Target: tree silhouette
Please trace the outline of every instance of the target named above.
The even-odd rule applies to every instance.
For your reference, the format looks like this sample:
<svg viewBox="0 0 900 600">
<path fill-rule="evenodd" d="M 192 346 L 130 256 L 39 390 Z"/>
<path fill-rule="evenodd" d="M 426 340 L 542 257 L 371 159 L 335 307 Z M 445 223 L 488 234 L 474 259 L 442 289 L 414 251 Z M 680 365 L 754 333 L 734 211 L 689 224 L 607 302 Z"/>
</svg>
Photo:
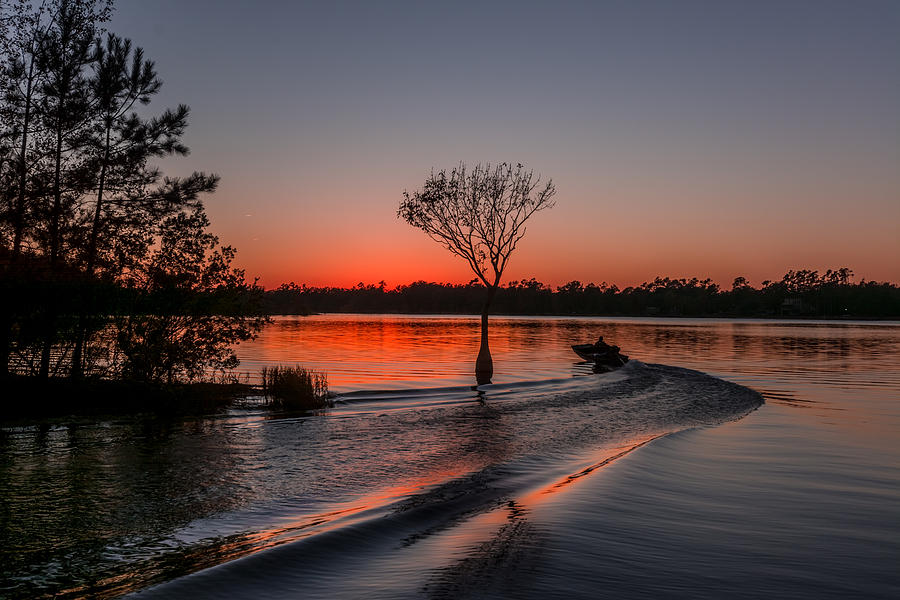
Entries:
<svg viewBox="0 0 900 600">
<path fill-rule="evenodd" d="M 833 317 L 900 318 L 900 287 L 896 283 L 868 281 L 850 283 L 854 273 L 850 268 L 830 269 L 817 277 L 810 289 L 800 292 L 788 290 L 788 281 L 797 274 L 791 270 L 780 282 L 764 281 L 759 288 L 751 287 L 744 277 L 736 278 L 738 285 L 725 290 L 707 279 L 659 277 L 643 284 L 622 289 L 604 282 L 598 284 L 573 281 L 554 289 L 534 279 L 508 282 L 500 287 L 492 304 L 493 310 L 512 315 L 659 316 L 733 317 L 764 317 L 797 316 L 783 313 L 783 304 L 787 299 L 803 300 L 795 311 L 803 316 L 827 318 Z M 265 305 L 269 314 L 305 314 L 325 312 L 353 313 L 478 314 L 482 308 L 484 287 L 477 278 L 465 284 L 433 283 L 419 281 L 389 289 L 371 284 L 349 288 L 313 287 L 291 283 L 265 293 Z"/>
<path fill-rule="evenodd" d="M 108 238 L 120 237 L 139 220 L 141 229 L 146 230 L 148 205 L 138 186 L 154 183 L 159 177 L 158 171 L 147 164 L 151 157 L 188 154 L 188 150 L 179 140 L 186 126 L 188 107 L 181 104 L 176 111 L 167 110 L 161 117 L 144 120 L 130 110 L 138 104 L 148 104 L 161 87 L 151 60 L 145 60 L 142 48 L 132 48 L 131 41 L 109 33 L 104 41 L 96 40 L 92 66 L 95 73 L 89 82 L 93 121 L 85 139 L 84 153 L 87 172 L 91 173 L 91 182 L 96 189 L 85 195 L 81 213 L 82 227 L 85 231 L 81 251 L 84 275 L 90 280 L 99 266 L 114 274 L 128 267 L 119 261 L 110 258 Z M 72 377 L 78 379 L 82 372 L 82 357 L 86 333 L 83 315 L 78 327 L 72 361 Z M 100 257 L 105 245 L 108 250 Z"/>
<path fill-rule="evenodd" d="M 488 314 L 510 256 L 526 232 L 525 223 L 534 213 L 553 206 L 555 189 L 551 179 L 540 188 L 540 178 L 521 164 L 502 163 L 496 166 L 478 164 L 471 170 L 462 163 L 450 171 L 432 172 L 421 190 L 411 194 L 405 191 L 397 215 L 442 245 L 452 253 L 464 259 L 487 290 L 481 316 L 481 341 L 475 369 L 477 383 L 489 383 L 493 375 L 493 365 L 488 342 Z"/>
<path fill-rule="evenodd" d="M 202 173 L 167 178 L 151 160 L 189 152 L 181 140 L 188 122 L 189 107 L 182 105 L 151 118 L 136 110 L 151 101 L 161 87 L 153 64 L 131 41 L 103 31 L 111 12 L 112 0 L 55 0 L 0 2 L 0 377 L 26 373 L 44 378 L 68 373 L 72 379 L 114 377 L 173 382 L 205 376 L 209 369 L 227 369 L 236 362 L 231 346 L 254 335 L 264 321 L 256 312 L 257 287 L 245 281 L 243 272 L 230 266 L 235 251 L 227 246 L 217 249 L 200 197 L 215 190 L 219 177 Z"/>
<path fill-rule="evenodd" d="M 254 303 L 255 286 L 248 290 L 243 270 L 232 267 L 235 251 L 231 246 L 218 247 L 218 237 L 208 231 L 209 222 L 201 205 L 170 216 L 159 224 L 155 249 L 132 275 L 131 287 L 142 292 L 138 298 L 145 306 L 137 306 L 115 320 L 117 346 L 122 351 L 121 377 L 131 380 L 172 383 L 181 380 L 194 380 L 210 370 L 226 371 L 237 366 L 238 360 L 232 346 L 254 337 L 266 322 L 249 303 Z M 209 177 L 207 191 L 212 191 L 217 180 Z"/>
<path fill-rule="evenodd" d="M 86 144 L 88 123 L 86 116 L 90 112 L 91 97 L 89 80 L 85 71 L 95 60 L 95 38 L 99 24 L 108 17 L 109 3 L 98 0 L 57 0 L 53 8 L 51 25 L 40 41 L 37 64 L 44 75 L 42 83 L 40 113 L 49 142 L 53 173 L 50 188 L 50 201 L 46 218 L 47 223 L 46 242 L 51 268 L 57 268 L 64 251 L 61 228 L 75 206 L 74 200 L 88 183 L 81 177 L 78 151 Z"/>
<path fill-rule="evenodd" d="M 84 143 L 84 136 L 87 124 L 84 115 L 89 111 L 90 99 L 88 80 L 84 69 L 93 62 L 93 44 L 99 23 L 109 18 L 109 2 L 100 0 L 56 0 L 49 3 L 49 24 L 37 44 L 37 68 L 42 75 L 39 81 L 40 101 L 36 107 L 43 126 L 47 151 L 52 161 L 52 177 L 49 182 L 49 201 L 40 207 L 45 228 L 42 232 L 51 271 L 59 270 L 65 250 L 62 231 L 75 212 L 75 201 L 86 185 L 77 151 Z M 48 335 L 43 345 L 40 374 L 45 378 L 49 375 L 53 338 Z M 48 328 L 55 329 L 55 310 L 47 314 Z"/>
</svg>

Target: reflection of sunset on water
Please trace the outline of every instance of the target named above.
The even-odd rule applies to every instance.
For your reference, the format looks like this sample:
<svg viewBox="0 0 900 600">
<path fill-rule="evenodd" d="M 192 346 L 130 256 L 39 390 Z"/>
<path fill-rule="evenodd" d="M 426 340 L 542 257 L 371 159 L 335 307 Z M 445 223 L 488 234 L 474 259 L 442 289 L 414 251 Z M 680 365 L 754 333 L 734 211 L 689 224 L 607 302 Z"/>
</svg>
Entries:
<svg viewBox="0 0 900 600">
<path fill-rule="evenodd" d="M 836 322 L 739 320 L 563 317 L 550 318 L 497 316 L 491 319 L 491 347 L 495 363 L 495 383 L 582 376 L 592 372 L 570 349 L 570 344 L 591 341 L 601 334 L 633 358 L 648 363 L 671 364 L 725 374 L 762 391 L 769 401 L 808 409 L 827 419 L 844 397 L 820 386 L 837 368 L 849 371 L 842 376 L 848 385 L 861 386 L 877 395 L 890 394 L 896 385 L 891 362 L 899 350 L 892 325 L 867 322 Z M 475 317 L 455 316 L 346 315 L 330 314 L 307 317 L 280 317 L 264 331 L 258 340 L 240 346 L 241 370 L 252 375 L 264 364 L 301 364 L 327 372 L 332 389 L 341 392 L 363 389 L 404 389 L 474 384 L 472 370 L 478 342 L 478 321 Z M 889 438 L 893 431 L 880 419 L 852 419 L 844 423 L 841 430 L 848 434 Z M 793 369 L 796 385 L 789 390 L 773 388 L 766 378 L 786 368 Z M 732 373 L 734 363 L 740 363 L 740 372 Z"/>
<path fill-rule="evenodd" d="M 262 365 L 299 363 L 326 371 L 339 394 L 335 408 L 315 414 L 277 414 L 242 409 L 212 418 L 169 422 L 140 420 L 10 431 L 2 438 L 14 469 L 3 472 L 13 534 L 7 550 L 50 573 L 29 550 L 51 542 L 75 564 L 85 561 L 103 568 L 90 593 L 108 596 L 239 558 L 317 565 L 295 576 L 318 590 L 352 585 L 360 573 L 381 585 L 411 581 L 450 598 L 491 565 L 506 565 L 510 556 L 526 565 L 548 543 L 546 518 L 579 520 L 584 514 L 569 508 L 570 497 L 592 503 L 591 490 L 625 469 L 644 469 L 640 477 L 667 486 L 666 473 L 641 464 L 639 457 L 674 437 L 686 444 L 690 437 L 666 434 L 738 417 L 758 404 L 756 394 L 695 372 L 650 363 L 698 369 L 759 389 L 769 402 L 758 414 L 777 414 L 781 426 L 827 436 L 814 450 L 889 456 L 895 443 L 898 337 L 896 324 L 634 319 L 496 317 L 491 325 L 497 384 L 471 390 L 479 324 L 474 318 L 451 316 L 323 315 L 276 319 L 256 343 L 239 346 L 248 373 Z M 635 360 L 615 373 L 596 374 L 572 352 L 568 345 L 599 336 L 619 346 Z M 51 528 L 33 531 L 20 516 L 33 508 L 24 489 L 39 493 L 53 520 Z M 779 468 L 791 448 L 777 435 L 759 468 Z M 725 426 L 714 429 L 724 448 L 739 436 Z M 53 584 L 82 595 L 77 581 L 60 576 Z M 104 554 L 78 543 L 96 538 L 102 541 Z M 294 570 L 278 569 L 284 585 L 292 585 Z M 348 553 L 361 559 L 334 571 Z M 132 535 L 120 540 L 124 518 Z M 378 393 L 396 379 L 399 390 Z"/>
<path fill-rule="evenodd" d="M 888 358 L 893 348 L 892 329 L 872 323 L 769 322 L 749 319 L 736 321 L 583 317 L 514 317 L 494 316 L 490 324 L 491 348 L 495 363 L 495 383 L 569 376 L 585 372 L 569 345 L 594 341 L 599 334 L 621 347 L 623 352 L 641 361 L 691 366 L 699 353 L 725 367 L 735 358 L 745 362 L 743 369 L 765 373 L 773 356 L 803 366 L 803 372 L 830 371 L 834 358 L 853 362 L 866 351 L 875 351 L 879 357 Z M 340 391 L 364 389 L 428 387 L 471 384 L 473 363 L 478 347 L 478 322 L 476 317 L 448 316 L 355 315 L 331 314 L 305 317 L 278 317 L 256 340 L 238 346 L 242 372 L 255 374 L 262 365 L 299 363 L 328 372 L 330 387 Z M 878 362 L 858 365 L 866 371 L 880 368 Z"/>
</svg>

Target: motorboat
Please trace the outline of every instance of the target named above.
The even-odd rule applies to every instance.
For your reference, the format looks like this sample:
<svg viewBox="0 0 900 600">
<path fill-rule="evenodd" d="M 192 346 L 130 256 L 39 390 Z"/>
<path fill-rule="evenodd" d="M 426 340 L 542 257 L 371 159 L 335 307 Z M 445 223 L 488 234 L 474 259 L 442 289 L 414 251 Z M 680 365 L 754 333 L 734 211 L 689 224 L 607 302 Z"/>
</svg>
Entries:
<svg viewBox="0 0 900 600">
<path fill-rule="evenodd" d="M 616 368 L 620 367 L 629 361 L 629 357 L 619 352 L 617 347 L 613 346 L 593 344 L 579 344 L 571 346 L 574 352 L 580 357 L 586 361 L 593 362 L 597 367 Z"/>
</svg>

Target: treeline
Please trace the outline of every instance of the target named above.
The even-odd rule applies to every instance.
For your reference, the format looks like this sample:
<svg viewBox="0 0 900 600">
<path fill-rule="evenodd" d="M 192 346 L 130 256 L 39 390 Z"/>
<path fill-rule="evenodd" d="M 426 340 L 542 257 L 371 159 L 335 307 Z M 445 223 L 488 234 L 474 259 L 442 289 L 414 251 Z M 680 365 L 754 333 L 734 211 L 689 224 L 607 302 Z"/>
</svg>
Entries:
<svg viewBox="0 0 900 600">
<path fill-rule="evenodd" d="M 821 273 L 813 270 L 791 270 L 779 281 L 763 281 L 760 287 L 753 287 L 745 277 L 735 278 L 730 289 L 724 289 L 709 279 L 684 279 L 658 278 L 640 285 L 621 289 L 615 285 L 572 282 L 553 288 L 534 279 L 511 282 L 498 291 L 492 309 L 495 314 L 541 315 L 789 317 L 823 317 L 900 318 L 900 289 L 896 284 L 867 281 L 851 283 L 853 272 L 846 267 Z M 474 280 L 467 284 L 440 284 L 421 281 L 388 289 L 382 281 L 379 285 L 358 285 L 353 288 L 313 287 L 291 283 L 265 292 L 265 307 L 270 314 L 305 314 L 322 312 L 480 314 L 484 297 L 484 288 Z"/>
<path fill-rule="evenodd" d="M 231 344 L 251 337 L 264 323 L 258 315 L 259 292 L 245 281 L 244 273 L 232 267 L 234 248 L 219 245 L 210 228 L 201 197 L 216 190 L 218 176 L 197 172 L 184 177 L 166 177 L 152 161 L 189 153 L 182 141 L 190 111 L 184 104 L 152 115 L 147 106 L 162 87 L 154 65 L 134 43 L 104 30 L 112 12 L 111 0 L 45 0 L 0 3 L 0 350 L 0 375 L 66 376 L 77 380 L 89 375 L 137 381 L 175 381 L 195 379 L 212 369 L 227 369 L 237 363 Z"/>
</svg>

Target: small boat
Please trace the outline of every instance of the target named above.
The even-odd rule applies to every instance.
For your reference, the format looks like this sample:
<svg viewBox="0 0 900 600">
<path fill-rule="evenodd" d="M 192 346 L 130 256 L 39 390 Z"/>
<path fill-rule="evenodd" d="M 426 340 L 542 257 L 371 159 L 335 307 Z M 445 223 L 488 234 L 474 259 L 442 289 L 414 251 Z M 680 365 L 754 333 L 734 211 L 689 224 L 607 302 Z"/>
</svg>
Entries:
<svg viewBox="0 0 900 600">
<path fill-rule="evenodd" d="M 584 360 L 595 363 L 595 365 L 603 367 L 616 368 L 622 366 L 629 361 L 629 357 L 622 354 L 610 347 L 599 347 L 595 344 L 580 344 L 571 346 L 574 352 Z"/>
</svg>

